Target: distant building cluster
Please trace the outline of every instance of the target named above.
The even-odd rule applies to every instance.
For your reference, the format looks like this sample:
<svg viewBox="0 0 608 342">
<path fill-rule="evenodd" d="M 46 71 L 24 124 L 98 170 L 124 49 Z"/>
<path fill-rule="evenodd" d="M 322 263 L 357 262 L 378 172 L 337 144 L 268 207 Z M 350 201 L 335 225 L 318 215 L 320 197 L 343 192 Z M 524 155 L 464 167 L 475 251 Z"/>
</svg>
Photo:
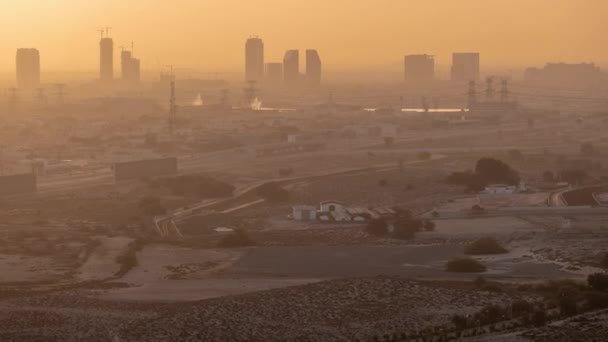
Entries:
<svg viewBox="0 0 608 342">
<path fill-rule="evenodd" d="M 110 84 L 115 81 L 114 74 L 114 44 L 113 39 L 109 37 L 109 27 L 104 30 L 101 30 L 101 38 L 99 43 L 100 47 L 99 70 L 99 80 L 105 84 Z M 120 56 L 121 68 L 121 80 L 127 84 L 137 84 L 141 79 L 141 61 L 133 56 L 133 47 L 130 51 L 123 48 Z"/>
<path fill-rule="evenodd" d="M 291 49 L 286 51 L 281 62 L 276 61 L 268 62 L 265 57 L 265 43 L 260 37 L 250 37 L 245 44 L 245 81 L 252 83 L 250 93 L 254 94 L 256 83 L 278 87 L 283 85 L 287 88 L 316 88 L 321 85 L 323 78 L 323 65 L 319 52 L 314 49 L 307 49 L 302 59 L 298 49 Z M 524 82 L 544 86 L 560 86 L 591 87 L 608 82 L 608 77 L 593 63 L 570 64 L 562 63 L 548 63 L 542 68 L 529 68 L 524 71 Z M 36 48 L 19 48 L 16 55 L 16 81 L 18 89 L 29 90 L 39 89 L 41 94 L 41 54 Z M 405 82 L 416 84 L 430 83 L 436 80 L 436 61 L 434 55 L 424 54 L 412 54 L 404 56 L 403 68 Z M 451 81 L 464 83 L 480 80 L 480 52 L 457 52 L 452 54 L 450 73 Z M 113 84 L 116 80 L 114 66 L 114 43 L 107 28 L 101 31 L 99 46 L 99 79 L 102 84 Z M 121 46 L 120 61 L 120 79 L 123 84 L 132 85 L 139 83 L 141 79 L 141 61 L 134 55 L 133 48 L 129 50 Z M 161 82 L 167 83 L 176 80 L 172 73 L 161 73 Z"/>
<path fill-rule="evenodd" d="M 435 78 L 435 60 L 434 56 L 423 54 L 418 54 L 414 55 L 408 55 L 404 57 L 404 78 L 406 82 L 432 82 Z M 480 53 L 455 53 L 452 55 L 451 78 L 452 81 L 460 82 L 477 81 L 480 77 Z"/>
<path fill-rule="evenodd" d="M 311 49 L 306 50 L 305 61 L 306 62 L 304 75 L 300 71 L 300 50 L 287 50 L 284 56 L 282 63 L 276 62 L 265 63 L 263 40 L 258 37 L 251 37 L 246 41 L 245 48 L 245 81 L 250 82 L 264 83 L 275 86 L 284 85 L 287 87 L 294 87 L 305 86 L 314 88 L 320 86 L 322 81 L 322 62 L 319 54 L 317 50 Z"/>
<path fill-rule="evenodd" d="M 414 81 L 418 82 L 433 81 L 435 77 L 435 64 L 434 57 L 429 55 L 423 54 L 425 55 L 411 55 L 405 56 L 404 60 L 405 80 L 408 81 Z"/>
<path fill-rule="evenodd" d="M 374 219 L 394 217 L 396 213 L 392 208 L 384 207 L 373 208 L 355 207 L 346 207 L 343 203 L 336 201 L 331 200 L 321 202 L 318 208 L 310 205 L 299 205 L 292 207 L 292 218 L 297 221 L 309 221 L 332 222 L 365 222 Z"/>
<path fill-rule="evenodd" d="M 542 68 L 527 68 L 524 75 L 525 82 L 540 85 L 552 85 L 575 86 L 594 86 L 603 81 L 604 76 L 599 67 L 592 63 L 573 64 L 557 63 L 548 63 Z"/>
<path fill-rule="evenodd" d="M 122 80 L 131 83 L 135 83 L 139 82 L 141 77 L 140 66 L 140 60 L 132 56 L 132 51 L 122 51 L 121 56 L 121 62 Z"/>
</svg>

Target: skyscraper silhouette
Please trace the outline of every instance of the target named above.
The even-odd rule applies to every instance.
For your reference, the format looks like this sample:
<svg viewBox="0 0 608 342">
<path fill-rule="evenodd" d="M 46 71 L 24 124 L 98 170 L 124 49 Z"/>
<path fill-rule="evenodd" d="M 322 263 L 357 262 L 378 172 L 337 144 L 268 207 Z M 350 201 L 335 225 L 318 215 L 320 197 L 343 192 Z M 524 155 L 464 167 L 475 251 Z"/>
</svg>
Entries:
<svg viewBox="0 0 608 342">
<path fill-rule="evenodd" d="M 136 83 L 140 81 L 140 60 L 133 57 L 131 51 L 126 51 L 126 50 L 121 53 L 122 80 L 132 83 Z"/>
<path fill-rule="evenodd" d="M 113 40 L 108 37 L 102 37 L 100 41 L 100 80 L 104 82 L 112 82 L 114 75 L 113 69 L 114 59 L 114 47 Z"/>
<path fill-rule="evenodd" d="M 262 80 L 264 76 L 264 45 L 263 40 L 257 37 L 251 37 L 246 41 L 245 52 L 245 81 L 254 81 L 258 82 Z"/>
<path fill-rule="evenodd" d="M 38 50 L 33 48 L 29 49 L 18 49 L 16 56 L 16 69 L 17 87 L 21 89 L 36 89 L 40 84 L 40 55 Z"/>
<path fill-rule="evenodd" d="M 309 49 L 306 52 L 306 79 L 307 85 L 315 87 L 321 85 L 322 71 L 322 63 L 319 55 L 317 50 Z"/>
<path fill-rule="evenodd" d="M 419 82 L 424 81 L 431 81 L 434 79 L 435 69 L 435 64 L 434 57 L 429 55 L 423 54 L 425 55 L 409 55 L 404 57 L 404 75 L 405 81 L 415 81 Z"/>
<path fill-rule="evenodd" d="M 285 54 L 283 64 L 283 71 L 284 81 L 286 85 L 296 85 L 300 79 L 299 68 L 299 50 L 288 50 Z"/>
<path fill-rule="evenodd" d="M 452 58 L 451 79 L 453 81 L 474 81 L 479 79 L 480 75 L 480 53 L 454 53 Z"/>
</svg>

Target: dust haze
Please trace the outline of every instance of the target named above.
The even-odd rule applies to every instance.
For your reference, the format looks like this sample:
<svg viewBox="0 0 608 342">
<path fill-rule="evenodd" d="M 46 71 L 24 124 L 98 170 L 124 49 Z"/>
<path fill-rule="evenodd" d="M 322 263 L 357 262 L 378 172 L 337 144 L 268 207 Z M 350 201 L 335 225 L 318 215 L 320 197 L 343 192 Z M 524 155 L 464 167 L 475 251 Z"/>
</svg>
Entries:
<svg viewBox="0 0 608 342">
<path fill-rule="evenodd" d="M 0 19 L 4 28 L 0 47 L 0 341 L 558 341 L 599 341 L 608 336 L 608 51 L 606 44 L 605 1 L 510 1 L 272 0 L 148 1 L 4 0 Z"/>
</svg>

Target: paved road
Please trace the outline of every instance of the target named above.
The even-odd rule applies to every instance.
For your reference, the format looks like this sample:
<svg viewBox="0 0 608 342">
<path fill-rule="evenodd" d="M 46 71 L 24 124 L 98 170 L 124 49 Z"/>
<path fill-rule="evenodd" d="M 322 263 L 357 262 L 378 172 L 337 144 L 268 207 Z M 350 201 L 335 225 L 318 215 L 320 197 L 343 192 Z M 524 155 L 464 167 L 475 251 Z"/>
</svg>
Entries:
<svg viewBox="0 0 608 342">
<path fill-rule="evenodd" d="M 486 217 L 522 216 L 589 216 L 593 215 L 608 216 L 608 208 L 596 207 L 508 207 L 510 208 L 488 209 L 484 213 L 474 214 L 469 210 L 438 210 L 439 217 L 434 217 L 431 212 L 425 213 L 423 217 L 433 218 L 437 220 L 448 219 L 457 219 L 477 217 L 479 218 Z"/>
</svg>

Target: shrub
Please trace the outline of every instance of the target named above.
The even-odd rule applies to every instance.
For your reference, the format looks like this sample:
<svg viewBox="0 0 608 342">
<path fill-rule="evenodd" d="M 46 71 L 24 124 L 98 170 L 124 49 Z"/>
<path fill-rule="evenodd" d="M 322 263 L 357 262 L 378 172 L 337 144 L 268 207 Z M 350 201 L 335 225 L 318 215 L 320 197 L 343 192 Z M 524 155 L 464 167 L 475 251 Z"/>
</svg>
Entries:
<svg viewBox="0 0 608 342">
<path fill-rule="evenodd" d="M 430 152 L 426 151 L 425 151 L 418 153 L 418 159 L 421 160 L 427 160 L 431 159 L 432 156 Z"/>
<path fill-rule="evenodd" d="M 153 196 L 147 196 L 140 199 L 138 203 L 138 208 L 146 214 L 151 216 L 162 215 L 166 214 L 166 210 L 161 203 L 160 198 Z"/>
<path fill-rule="evenodd" d="M 452 324 L 458 329 L 461 330 L 466 329 L 468 326 L 468 321 L 466 317 L 462 315 L 453 315 L 451 319 Z"/>
<path fill-rule="evenodd" d="M 605 252 L 600 262 L 600 266 L 605 269 L 608 269 L 608 252 Z"/>
<path fill-rule="evenodd" d="M 428 232 L 430 232 L 435 231 L 436 225 L 433 221 L 429 220 L 424 220 L 423 222 L 424 230 Z"/>
<path fill-rule="evenodd" d="M 484 307 L 481 311 L 476 314 L 477 317 L 482 324 L 489 324 L 501 321 L 506 318 L 506 314 L 504 309 L 499 306 L 495 305 L 489 305 Z"/>
<path fill-rule="evenodd" d="M 493 238 L 480 238 L 467 246 L 465 249 L 465 254 L 470 255 L 484 255 L 503 254 L 509 252 L 504 248 Z"/>
<path fill-rule="evenodd" d="M 491 158 L 481 158 L 476 165 L 475 173 L 487 184 L 494 183 L 503 183 L 511 185 L 517 185 L 520 180 L 519 174 L 508 165 L 505 163 L 499 160 Z"/>
<path fill-rule="evenodd" d="M 547 315 L 545 311 L 541 309 L 538 309 L 528 316 L 527 322 L 537 327 L 544 326 L 547 322 Z"/>
<path fill-rule="evenodd" d="M 283 188 L 277 183 L 273 182 L 269 182 L 262 185 L 257 189 L 257 195 L 269 201 L 274 202 L 286 202 L 289 198 L 289 192 Z"/>
<path fill-rule="evenodd" d="M 383 219 L 374 219 L 368 222 L 366 229 L 367 231 L 370 235 L 379 236 L 383 236 L 388 234 L 388 226 L 387 222 Z"/>
<path fill-rule="evenodd" d="M 579 312 L 578 311 L 577 303 L 576 299 L 569 297 L 561 297 L 558 302 L 560 311 L 560 315 L 564 316 L 562 317 L 567 317 L 575 315 Z"/>
<path fill-rule="evenodd" d="M 587 307 L 593 310 L 608 308 L 608 293 L 604 292 L 594 291 L 590 291 L 592 292 L 587 292 L 585 295 L 585 299 Z"/>
<path fill-rule="evenodd" d="M 250 246 L 255 245 L 254 241 L 250 238 L 246 231 L 240 229 L 235 231 L 235 232 L 225 236 L 219 241 L 218 246 L 222 248 L 234 248 Z"/>
<path fill-rule="evenodd" d="M 587 281 L 588 284 L 593 290 L 598 291 L 607 291 L 608 289 L 608 273 L 595 273 L 588 276 Z"/>
<path fill-rule="evenodd" d="M 422 231 L 424 225 L 424 221 L 413 217 L 410 211 L 403 211 L 398 214 L 397 219 L 394 224 L 393 238 L 406 240 L 414 237 L 416 233 Z"/>
<path fill-rule="evenodd" d="M 555 180 L 555 176 L 553 172 L 551 171 L 545 171 L 542 175 L 543 180 L 548 183 L 553 183 Z"/>
<path fill-rule="evenodd" d="M 456 258 L 451 260 L 446 263 L 446 270 L 449 272 L 477 273 L 485 272 L 487 270 L 485 266 L 477 260 L 469 258 Z"/>
<path fill-rule="evenodd" d="M 479 205 L 476 204 L 471 207 L 470 215 L 473 216 L 482 216 L 487 214 L 487 210 L 483 207 Z"/>
<path fill-rule="evenodd" d="M 511 310 L 514 316 L 518 317 L 529 314 L 533 311 L 533 307 L 532 304 L 523 299 L 519 299 L 514 301 L 513 301 L 511 305 Z"/>
</svg>

